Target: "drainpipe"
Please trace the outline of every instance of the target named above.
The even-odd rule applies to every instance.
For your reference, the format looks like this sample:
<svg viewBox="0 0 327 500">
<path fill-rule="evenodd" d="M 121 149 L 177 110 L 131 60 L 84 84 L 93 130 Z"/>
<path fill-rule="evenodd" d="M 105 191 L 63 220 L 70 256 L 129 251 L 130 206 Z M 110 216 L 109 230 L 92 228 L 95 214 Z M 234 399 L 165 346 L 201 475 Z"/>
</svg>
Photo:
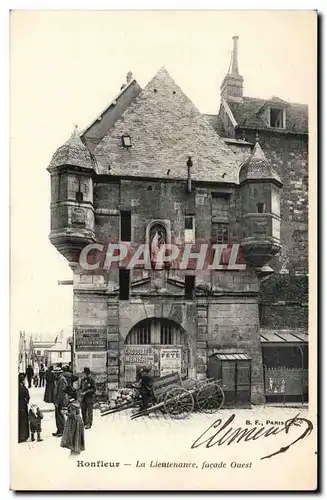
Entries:
<svg viewBox="0 0 327 500">
<path fill-rule="evenodd" d="M 192 158 L 193 157 L 189 156 L 186 165 L 187 163 L 187 170 L 188 168 L 187 177 L 187 191 L 190 195 L 192 189 L 191 180 L 191 169 L 193 165 Z"/>
</svg>

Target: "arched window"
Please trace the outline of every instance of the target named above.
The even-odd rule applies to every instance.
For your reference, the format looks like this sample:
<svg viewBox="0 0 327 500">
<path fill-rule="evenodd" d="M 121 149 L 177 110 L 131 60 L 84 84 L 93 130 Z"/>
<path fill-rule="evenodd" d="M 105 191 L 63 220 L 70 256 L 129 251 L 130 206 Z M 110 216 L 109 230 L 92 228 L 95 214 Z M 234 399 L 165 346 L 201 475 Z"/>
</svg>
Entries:
<svg viewBox="0 0 327 500">
<path fill-rule="evenodd" d="M 159 319 L 146 319 L 135 325 L 126 338 L 125 343 L 129 345 L 186 345 L 186 337 L 183 331 L 176 322 L 166 319 L 161 318 Z"/>
</svg>

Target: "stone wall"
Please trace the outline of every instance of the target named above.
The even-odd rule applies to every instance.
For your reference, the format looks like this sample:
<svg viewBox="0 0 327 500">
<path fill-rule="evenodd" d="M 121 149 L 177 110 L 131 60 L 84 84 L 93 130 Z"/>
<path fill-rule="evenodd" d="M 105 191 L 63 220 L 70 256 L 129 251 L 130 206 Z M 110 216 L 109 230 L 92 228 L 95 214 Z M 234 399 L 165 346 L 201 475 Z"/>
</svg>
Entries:
<svg viewBox="0 0 327 500">
<path fill-rule="evenodd" d="M 257 404 L 264 402 L 264 395 L 263 374 L 258 305 L 257 297 L 223 297 L 210 300 L 208 312 L 208 341 L 210 346 L 217 350 L 228 350 L 245 353 L 252 359 L 252 371 L 251 376 L 252 382 L 251 393 L 252 403 Z"/>
<path fill-rule="evenodd" d="M 273 275 L 262 282 L 261 286 L 260 305 L 260 323 L 263 328 L 284 329 L 308 328 L 308 276 Z"/>
<path fill-rule="evenodd" d="M 184 295 L 184 284 L 185 271 L 170 271 L 171 281 L 159 292 L 153 284 L 163 277 L 154 271 L 146 272 L 135 269 L 131 271 L 131 294 L 129 300 L 118 301 L 118 269 L 101 274 L 76 271 L 74 281 L 74 327 L 93 325 L 107 328 L 108 359 L 107 364 L 107 385 L 109 394 L 124 382 L 124 343 L 128 334 L 137 323 L 148 318 L 165 318 L 175 321 L 186 333 L 189 351 L 189 364 L 188 377 L 206 379 L 208 357 L 208 342 L 214 341 L 221 349 L 229 348 L 248 354 L 252 360 L 252 402 L 262 402 L 263 387 L 261 349 L 260 343 L 258 297 L 259 286 L 257 277 L 250 267 L 243 271 L 204 271 L 196 274 L 196 285 L 207 284 L 211 293 L 198 292 L 195 300 L 186 301 Z M 96 182 L 94 188 L 94 203 L 96 236 L 98 242 L 119 241 L 120 210 L 131 210 L 132 219 L 132 243 L 145 243 L 146 226 L 154 219 L 169 220 L 171 225 L 172 241 L 178 244 L 184 244 L 184 216 L 195 215 L 195 241 L 210 243 L 212 220 L 218 218 L 229 220 L 231 231 L 231 242 L 238 242 L 237 220 L 239 220 L 240 198 L 231 188 L 193 184 L 190 195 L 186 190 L 186 183 L 173 181 L 123 180 L 118 181 L 113 179 L 106 182 Z M 212 192 L 229 194 L 229 211 L 226 216 L 225 204 L 216 199 L 212 204 Z"/>
</svg>

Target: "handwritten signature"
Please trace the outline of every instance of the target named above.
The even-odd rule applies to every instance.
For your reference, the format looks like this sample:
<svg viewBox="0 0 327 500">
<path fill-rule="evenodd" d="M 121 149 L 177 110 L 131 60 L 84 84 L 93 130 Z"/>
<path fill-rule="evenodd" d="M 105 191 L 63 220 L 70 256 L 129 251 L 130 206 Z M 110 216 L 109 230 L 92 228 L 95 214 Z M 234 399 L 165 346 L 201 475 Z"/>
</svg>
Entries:
<svg viewBox="0 0 327 500">
<path fill-rule="evenodd" d="M 288 450 L 299 441 L 307 437 L 313 431 L 313 425 L 311 421 L 298 415 L 286 421 L 283 426 L 275 426 L 245 427 L 234 428 L 230 425 L 236 417 L 234 413 L 224 423 L 222 419 L 217 419 L 214 423 L 207 428 L 205 432 L 198 437 L 191 446 L 191 449 L 197 448 L 204 445 L 206 449 L 215 446 L 220 446 L 225 444 L 228 446 L 234 442 L 238 443 L 243 440 L 244 442 L 253 441 L 282 433 L 288 434 L 289 430 L 291 426 L 301 427 L 301 434 L 293 441 L 286 446 L 282 447 L 277 451 L 261 458 L 261 460 L 273 457 Z M 301 423 L 306 424 L 303 432 Z"/>
</svg>

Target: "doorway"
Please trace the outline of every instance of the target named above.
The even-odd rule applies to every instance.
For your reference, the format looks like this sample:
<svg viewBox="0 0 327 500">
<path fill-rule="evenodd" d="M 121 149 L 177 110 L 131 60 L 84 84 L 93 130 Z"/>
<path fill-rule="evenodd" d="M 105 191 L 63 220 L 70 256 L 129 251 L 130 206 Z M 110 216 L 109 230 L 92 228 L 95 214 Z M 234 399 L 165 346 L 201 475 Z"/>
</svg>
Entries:
<svg viewBox="0 0 327 500">
<path fill-rule="evenodd" d="M 189 356 L 189 350 L 187 344 L 187 338 L 183 329 L 174 321 L 162 318 L 150 318 L 142 321 L 133 327 L 126 338 L 124 348 L 124 368 L 125 382 L 134 382 L 138 371 L 141 366 L 148 365 L 152 367 L 152 373 L 155 378 L 160 377 L 174 372 L 178 372 L 182 378 L 186 378 L 188 374 Z"/>
<path fill-rule="evenodd" d="M 218 353 L 211 356 L 208 361 L 208 365 L 207 374 L 208 378 L 213 378 L 221 381 L 225 395 L 225 405 L 233 407 L 249 407 L 251 404 L 251 360 L 248 355 L 236 353 Z"/>
</svg>

